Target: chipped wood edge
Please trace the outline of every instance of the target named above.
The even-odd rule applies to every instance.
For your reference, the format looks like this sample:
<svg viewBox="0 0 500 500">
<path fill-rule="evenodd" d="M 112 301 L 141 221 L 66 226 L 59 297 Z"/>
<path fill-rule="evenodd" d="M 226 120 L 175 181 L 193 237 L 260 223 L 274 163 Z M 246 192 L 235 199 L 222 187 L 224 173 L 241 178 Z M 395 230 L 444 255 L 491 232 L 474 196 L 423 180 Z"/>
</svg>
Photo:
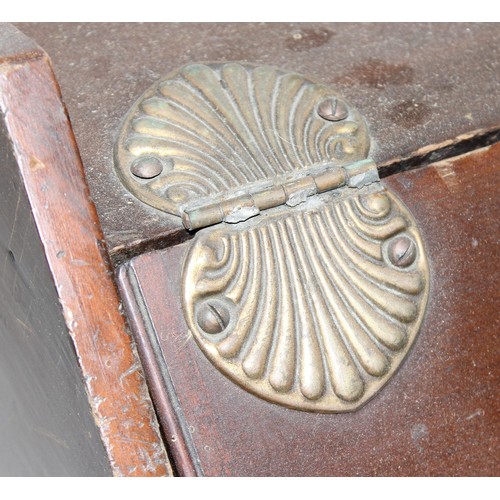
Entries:
<svg viewBox="0 0 500 500">
<path fill-rule="evenodd" d="M 103 236 L 94 205 L 91 200 L 75 139 L 48 56 L 33 43 L 34 50 L 0 59 L 0 104 L 17 161 L 61 305 L 66 325 L 74 343 L 91 409 L 115 476 L 170 476 L 172 472 L 136 350 L 128 333 L 113 275 L 103 242 Z M 26 37 L 16 30 L 20 41 L 26 42 Z"/>
<path fill-rule="evenodd" d="M 477 129 L 456 136 L 456 137 L 437 143 L 427 145 L 407 154 L 379 163 L 377 167 L 381 178 L 384 178 L 402 172 L 424 167 L 443 160 L 455 158 L 467 153 L 473 153 L 480 149 L 496 143 L 500 140 L 500 125 L 490 127 Z"/>
</svg>

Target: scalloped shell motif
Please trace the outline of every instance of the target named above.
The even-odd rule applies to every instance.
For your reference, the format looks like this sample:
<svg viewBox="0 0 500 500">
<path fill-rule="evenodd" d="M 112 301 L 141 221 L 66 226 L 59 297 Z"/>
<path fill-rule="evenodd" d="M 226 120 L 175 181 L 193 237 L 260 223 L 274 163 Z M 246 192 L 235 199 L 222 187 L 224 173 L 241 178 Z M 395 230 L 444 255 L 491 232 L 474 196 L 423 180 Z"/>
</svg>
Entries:
<svg viewBox="0 0 500 500">
<path fill-rule="evenodd" d="M 258 67 L 236 63 L 220 64 L 191 64 L 157 83 L 144 93 L 133 106 L 126 117 L 115 147 L 115 168 L 124 185 L 142 201 L 164 211 L 181 216 L 183 206 L 194 201 L 224 196 L 252 183 L 274 178 L 326 161 L 342 165 L 366 158 L 369 150 L 369 135 L 363 118 L 357 111 L 346 104 L 348 115 L 346 119 L 338 122 L 325 121 L 318 115 L 317 108 L 325 98 L 340 98 L 328 87 L 314 82 L 300 75 L 265 66 Z M 151 158 L 161 165 L 161 173 L 150 179 L 139 178 L 132 173 L 135 162 Z"/>
<path fill-rule="evenodd" d="M 227 226 L 199 232 L 186 259 L 183 274 L 183 309 L 188 326 L 202 350 L 216 367 L 240 386 L 267 400 L 297 409 L 325 412 L 341 412 L 354 410 L 370 399 L 389 379 L 403 360 L 418 333 L 428 297 L 428 267 L 420 235 L 408 210 L 393 194 L 380 187 L 371 186 L 341 200 L 318 208 L 283 213 L 246 224 L 242 229 Z M 387 255 L 392 241 L 405 236 L 415 243 L 416 255 L 408 267 L 396 267 Z M 216 332 L 202 326 L 207 311 L 216 321 Z"/>
</svg>

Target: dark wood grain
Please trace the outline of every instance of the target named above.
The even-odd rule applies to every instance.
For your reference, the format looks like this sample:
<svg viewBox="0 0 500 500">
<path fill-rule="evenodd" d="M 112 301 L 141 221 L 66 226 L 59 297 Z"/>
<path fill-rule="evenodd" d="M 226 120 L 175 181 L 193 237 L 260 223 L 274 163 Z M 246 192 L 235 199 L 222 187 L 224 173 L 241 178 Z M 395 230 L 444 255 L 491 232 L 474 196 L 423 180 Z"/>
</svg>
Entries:
<svg viewBox="0 0 500 500">
<path fill-rule="evenodd" d="M 150 208 L 130 195 L 119 182 L 113 170 L 113 146 L 121 121 L 132 104 L 154 81 L 185 64 L 198 61 L 238 61 L 272 65 L 305 74 L 338 90 L 365 116 L 373 138 L 372 157 L 380 164 L 393 170 L 422 164 L 422 155 L 429 162 L 492 142 L 490 135 L 499 131 L 500 90 L 500 26 L 496 24 L 385 24 L 265 23 L 53 24 L 18 24 L 22 30 L 40 43 L 51 55 L 72 120 L 92 194 L 113 259 L 117 264 L 132 255 L 177 243 L 189 237 L 178 219 Z M 456 139 L 464 134 L 469 138 Z"/>
<path fill-rule="evenodd" d="M 449 476 L 499 475 L 500 471 L 499 420 L 500 405 L 497 396 L 500 372 L 498 364 L 499 298 L 498 194 L 500 187 L 500 144 L 477 152 L 419 169 L 392 175 L 383 181 L 400 196 L 414 215 L 425 242 L 431 270 L 431 288 L 428 307 L 421 331 L 407 359 L 393 378 L 373 400 L 354 413 L 333 415 L 305 413 L 274 405 L 248 393 L 230 381 L 210 364 L 188 332 L 180 305 L 180 274 L 188 243 L 136 257 L 121 272 L 121 286 L 134 289 L 142 305 L 139 312 L 130 295 L 123 295 L 134 323 L 143 322 L 143 328 L 134 330 L 141 343 L 159 343 L 161 354 L 155 361 L 148 357 L 146 369 L 159 410 L 164 411 L 166 401 L 178 401 L 184 422 L 180 435 L 178 428 L 165 428 L 172 449 L 188 445 L 194 450 L 192 459 L 200 461 L 200 472 L 209 475 L 260 475 Z M 165 361 L 171 385 L 169 389 L 154 377 Z M 176 465 L 181 471 L 190 464 L 181 459 Z M 180 415 L 176 407 L 176 415 L 163 416 L 163 422 Z"/>
<path fill-rule="evenodd" d="M 80 159 L 71 128 L 49 60 L 43 51 L 16 30 L 8 26 L 1 26 L 0 42 L 7 40 L 5 50 L 0 44 L 0 54 L 5 53 L 7 58 L 0 57 L 0 106 L 5 124 L 4 140 L 12 149 L 14 162 L 2 165 L 15 180 L 16 173 L 20 180 L 18 189 L 20 201 L 23 195 L 29 204 L 39 240 L 33 241 L 33 250 L 43 251 L 37 258 L 48 265 L 46 276 L 51 278 L 37 293 L 43 294 L 46 288 L 52 294 L 46 297 L 50 305 L 39 299 L 33 302 L 42 316 L 53 312 L 60 328 L 71 342 L 74 352 L 71 358 L 61 361 L 64 366 L 77 359 L 79 366 L 72 366 L 73 377 L 78 370 L 88 397 L 88 404 L 106 451 L 109 466 L 102 465 L 102 459 L 96 458 L 96 467 L 101 464 L 104 472 L 111 470 L 116 475 L 169 475 L 171 471 L 139 362 L 129 335 L 103 242 L 103 237 L 94 206 L 90 199 Z M 30 266 L 23 260 L 25 254 L 16 246 L 26 236 L 17 232 L 30 226 L 20 226 L 14 210 L 14 221 L 9 220 L 12 233 L 2 233 L 3 266 L 17 266 L 14 281 L 30 272 Z M 15 282 L 11 283 L 13 296 L 2 302 L 2 315 L 7 314 L 7 327 L 12 336 L 12 311 L 4 310 L 10 303 L 13 310 L 18 310 Z M 44 359 L 45 350 L 40 350 L 39 370 L 65 352 L 52 352 Z M 50 398 L 53 390 L 44 387 L 48 376 L 39 376 L 39 396 Z M 30 334 L 43 335 L 46 324 Z M 25 286 L 35 293 L 30 286 L 32 277 L 26 276 Z M 58 348 L 59 342 L 48 341 L 46 347 Z M 2 355 L 9 356 L 8 345 L 2 345 Z M 25 325 L 28 330 L 39 324 L 34 320 Z M 17 331 L 23 332 L 23 319 L 21 315 Z M 2 281 L 2 291 L 8 289 L 10 281 Z M 33 359 L 34 353 L 27 347 L 27 355 Z M 2 274 L 2 280 L 8 280 L 11 274 Z M 22 356 L 22 352 L 11 352 L 12 356 Z M 11 190 L 8 182 L 1 189 Z M 16 42 L 19 50 L 15 55 Z"/>
<path fill-rule="evenodd" d="M 111 468 L 97 428 L 92 416 L 74 347 L 63 317 L 59 301 L 18 167 L 4 123 L 4 117 L 0 113 L 0 170 L 2 178 L 0 185 L 0 426 L 0 476 L 92 476 L 111 475 Z"/>
</svg>

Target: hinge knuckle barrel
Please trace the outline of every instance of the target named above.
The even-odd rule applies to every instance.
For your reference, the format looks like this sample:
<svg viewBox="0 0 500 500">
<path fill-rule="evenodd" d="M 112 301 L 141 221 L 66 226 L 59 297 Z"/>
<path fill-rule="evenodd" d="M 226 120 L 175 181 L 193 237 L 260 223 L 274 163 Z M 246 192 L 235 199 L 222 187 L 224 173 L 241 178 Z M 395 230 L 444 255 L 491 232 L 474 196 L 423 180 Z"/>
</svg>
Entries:
<svg viewBox="0 0 500 500">
<path fill-rule="evenodd" d="M 380 180 L 375 162 L 371 159 L 367 159 L 344 166 L 344 169 L 346 173 L 347 181 L 347 185 L 350 187 L 359 188 Z"/>
<path fill-rule="evenodd" d="M 222 212 L 224 221 L 230 223 L 237 223 L 259 214 L 260 210 L 255 204 L 254 200 L 250 194 L 244 194 L 228 200 L 224 201 L 219 204 Z"/>
<path fill-rule="evenodd" d="M 222 222 L 235 223 L 246 220 L 265 210 L 286 204 L 292 207 L 304 202 L 309 197 L 345 186 L 353 188 L 359 188 L 379 180 L 378 172 L 375 163 L 369 159 L 356 162 L 342 167 L 336 166 L 323 166 L 324 170 L 319 173 L 313 173 L 278 184 L 251 192 L 243 193 L 225 200 L 193 208 L 185 208 L 182 217 L 184 226 L 189 230 L 195 230 Z M 318 168 L 318 166 L 312 166 L 306 173 Z"/>
<path fill-rule="evenodd" d="M 287 199 L 287 195 L 282 185 L 276 185 L 267 189 L 253 193 L 252 194 L 255 204 L 261 211 L 278 206 L 285 204 Z"/>
<path fill-rule="evenodd" d="M 286 204 L 290 206 L 294 206 L 304 201 L 307 197 L 315 195 L 317 193 L 317 189 L 316 185 L 312 176 L 307 176 L 290 182 L 283 185 L 283 188 L 286 194 Z"/>
<path fill-rule="evenodd" d="M 220 206 L 217 202 L 216 204 L 206 205 L 198 208 L 185 210 L 182 215 L 183 226 L 190 231 L 213 225 L 223 221 L 223 214 Z"/>
<path fill-rule="evenodd" d="M 321 193 L 335 189 L 341 187 L 345 184 L 346 178 L 345 172 L 342 168 L 338 168 L 327 171 L 314 177 L 314 180 L 317 188 L 317 192 Z"/>
</svg>

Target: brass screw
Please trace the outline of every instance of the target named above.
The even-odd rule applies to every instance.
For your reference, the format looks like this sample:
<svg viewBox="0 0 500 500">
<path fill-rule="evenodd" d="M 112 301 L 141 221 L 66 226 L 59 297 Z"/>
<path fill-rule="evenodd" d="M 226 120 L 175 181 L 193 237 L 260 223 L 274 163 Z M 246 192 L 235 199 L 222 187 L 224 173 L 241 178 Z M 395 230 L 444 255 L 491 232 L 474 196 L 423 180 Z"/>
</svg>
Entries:
<svg viewBox="0 0 500 500">
<path fill-rule="evenodd" d="M 142 157 L 144 158 L 139 158 L 134 161 L 131 167 L 131 171 L 134 176 L 144 179 L 151 179 L 158 176 L 163 170 L 163 166 L 159 159 L 154 157 Z"/>
<path fill-rule="evenodd" d="M 230 316 L 228 308 L 222 304 L 217 302 L 204 302 L 199 309 L 197 315 L 197 321 L 200 328 L 206 333 L 211 335 L 221 333 L 227 326 L 230 320 Z"/>
<path fill-rule="evenodd" d="M 407 267 L 414 262 L 417 254 L 416 246 L 413 240 L 406 236 L 401 236 L 392 240 L 388 249 L 388 255 L 392 264 L 398 267 Z"/>
<path fill-rule="evenodd" d="M 348 110 L 344 102 L 335 98 L 328 98 L 321 102 L 318 108 L 318 114 L 324 119 L 330 121 L 340 121 L 345 119 L 348 115 Z"/>
</svg>

